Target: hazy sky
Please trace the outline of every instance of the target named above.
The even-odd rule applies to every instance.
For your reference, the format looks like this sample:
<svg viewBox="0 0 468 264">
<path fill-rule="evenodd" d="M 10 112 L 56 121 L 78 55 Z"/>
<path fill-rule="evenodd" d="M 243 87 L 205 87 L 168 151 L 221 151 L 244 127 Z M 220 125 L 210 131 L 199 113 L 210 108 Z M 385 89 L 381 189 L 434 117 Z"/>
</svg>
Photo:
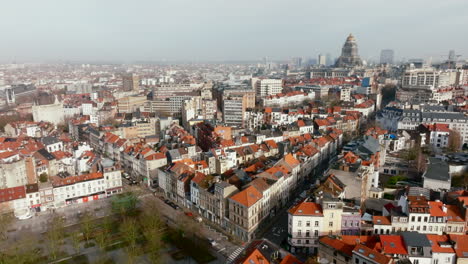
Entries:
<svg viewBox="0 0 468 264">
<path fill-rule="evenodd" d="M 124 0 L 3 0 L 0 9 L 0 61 L 33 61 L 38 62 L 46 60 L 118 60 L 122 61 L 143 60 L 254 60 L 266 56 L 276 59 L 286 59 L 294 56 L 315 57 L 319 53 L 330 53 L 337 57 L 347 35 L 352 32 L 357 38 L 360 54 L 364 59 L 378 58 L 380 50 L 386 48 L 394 49 L 397 57 L 432 57 L 437 61 L 451 49 L 468 58 L 468 0 Z"/>
</svg>

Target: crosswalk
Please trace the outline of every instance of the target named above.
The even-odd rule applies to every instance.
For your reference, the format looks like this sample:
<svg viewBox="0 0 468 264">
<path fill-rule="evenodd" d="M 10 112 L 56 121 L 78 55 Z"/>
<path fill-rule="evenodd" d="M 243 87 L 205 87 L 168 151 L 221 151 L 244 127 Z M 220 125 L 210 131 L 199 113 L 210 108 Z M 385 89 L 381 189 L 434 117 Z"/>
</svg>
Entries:
<svg viewBox="0 0 468 264">
<path fill-rule="evenodd" d="M 231 254 L 228 258 L 227 261 L 227 263 L 231 263 L 240 255 L 243 250 L 243 247 L 240 247 L 238 248 L 232 253 Z"/>
</svg>

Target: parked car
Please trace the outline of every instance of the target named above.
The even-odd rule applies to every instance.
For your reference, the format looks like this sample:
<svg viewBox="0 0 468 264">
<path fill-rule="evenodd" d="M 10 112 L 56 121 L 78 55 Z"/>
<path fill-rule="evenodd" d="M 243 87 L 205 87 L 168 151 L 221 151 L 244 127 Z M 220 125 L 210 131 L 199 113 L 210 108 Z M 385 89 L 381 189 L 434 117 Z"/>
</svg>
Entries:
<svg viewBox="0 0 468 264">
<path fill-rule="evenodd" d="M 209 242 L 212 247 L 213 245 L 213 247 L 217 245 L 217 243 L 214 239 L 208 238 L 208 242 Z"/>
</svg>

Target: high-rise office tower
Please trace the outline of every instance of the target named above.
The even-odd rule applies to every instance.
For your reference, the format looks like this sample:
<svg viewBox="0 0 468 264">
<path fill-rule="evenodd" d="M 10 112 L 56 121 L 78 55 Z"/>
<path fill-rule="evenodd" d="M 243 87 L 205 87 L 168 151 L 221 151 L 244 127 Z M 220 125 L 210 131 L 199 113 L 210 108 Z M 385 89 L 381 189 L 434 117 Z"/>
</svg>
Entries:
<svg viewBox="0 0 468 264">
<path fill-rule="evenodd" d="M 325 55 L 319 54 L 318 57 L 318 65 L 321 66 L 325 66 L 327 63 L 327 57 Z"/>
<path fill-rule="evenodd" d="M 450 50 L 449 53 L 448 57 L 448 61 L 453 62 L 456 60 L 456 55 L 454 50 Z"/>
<path fill-rule="evenodd" d="M 123 80 L 123 90 L 126 91 L 139 91 L 139 76 L 133 73 L 129 73 L 122 76 Z"/>
<path fill-rule="evenodd" d="M 383 64 L 393 64 L 394 62 L 394 51 L 390 49 L 385 49 L 381 51 L 380 58 L 380 63 Z"/>
<path fill-rule="evenodd" d="M 347 38 L 345 43 L 342 49 L 342 53 L 340 57 L 338 59 L 335 64 L 336 67 L 347 67 L 362 66 L 362 61 L 358 54 L 358 50 L 357 43 L 355 38 L 351 33 Z"/>
</svg>

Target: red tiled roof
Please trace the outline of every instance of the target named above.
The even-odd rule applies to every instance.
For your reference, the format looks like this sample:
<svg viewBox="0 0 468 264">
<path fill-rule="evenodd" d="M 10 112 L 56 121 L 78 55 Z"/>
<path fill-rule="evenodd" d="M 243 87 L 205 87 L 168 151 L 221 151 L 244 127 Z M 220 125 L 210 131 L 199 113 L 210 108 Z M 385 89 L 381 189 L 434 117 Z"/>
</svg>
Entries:
<svg viewBox="0 0 468 264">
<path fill-rule="evenodd" d="M 296 258 L 296 257 L 291 254 L 289 254 L 278 264 L 300 264 L 304 263 L 302 262 Z"/>
<path fill-rule="evenodd" d="M 403 236 L 397 235 L 380 235 L 380 239 L 382 247 L 382 253 L 388 254 L 392 254 L 407 255 L 408 253 L 402 237 Z"/>
<path fill-rule="evenodd" d="M 80 182 L 91 180 L 98 179 L 103 177 L 103 174 L 100 172 L 96 172 L 94 173 L 86 174 L 74 176 L 63 178 L 56 176 L 51 177 L 52 179 L 52 184 L 54 187 L 58 187 L 68 185 L 74 184 Z"/>
<path fill-rule="evenodd" d="M 364 256 L 364 257 L 372 259 L 373 261 L 378 263 L 381 264 L 385 264 L 389 263 L 391 259 L 375 250 L 369 248 L 361 244 L 357 244 L 353 251 L 359 254 Z"/>
<path fill-rule="evenodd" d="M 323 213 L 321 205 L 316 203 L 310 202 L 302 202 L 289 209 L 288 212 L 293 215 L 294 215 L 319 216 L 323 216 Z"/>
<path fill-rule="evenodd" d="M 456 242 L 455 246 L 454 247 L 456 254 L 458 258 L 468 258 L 468 254 L 467 256 L 468 250 L 468 235 L 456 235 L 450 234 L 449 236 L 451 240 Z"/>
<path fill-rule="evenodd" d="M 18 199 L 25 198 L 26 196 L 26 190 L 24 186 L 17 186 L 19 187 L 14 187 L 10 188 L 0 189 L 0 203 L 6 202 Z"/>
<path fill-rule="evenodd" d="M 340 252 L 346 255 L 351 257 L 352 256 L 352 252 L 354 248 L 354 245 L 350 245 L 340 240 L 326 236 L 319 239 L 320 243 L 324 244 L 335 249 Z"/>
<path fill-rule="evenodd" d="M 430 215 L 433 216 L 441 216 L 439 217 L 447 216 L 447 213 L 444 212 L 443 209 L 444 204 L 441 202 L 430 201 L 428 202 L 429 206 Z"/>
<path fill-rule="evenodd" d="M 386 216 L 373 216 L 373 224 L 376 225 L 391 225 L 390 219 Z"/>
<path fill-rule="evenodd" d="M 233 197 L 229 198 L 247 207 L 249 207 L 253 205 L 263 197 L 263 195 L 253 186 L 249 186 L 249 187 L 232 196 Z"/>
<path fill-rule="evenodd" d="M 432 251 L 438 253 L 455 253 L 455 250 L 451 247 L 449 236 L 445 235 L 429 235 L 429 234 L 425 236 L 427 236 L 428 240 L 430 240 L 432 248 Z M 443 242 L 448 243 L 448 247 L 446 246 L 442 247 L 440 243 L 441 242 Z"/>
</svg>

